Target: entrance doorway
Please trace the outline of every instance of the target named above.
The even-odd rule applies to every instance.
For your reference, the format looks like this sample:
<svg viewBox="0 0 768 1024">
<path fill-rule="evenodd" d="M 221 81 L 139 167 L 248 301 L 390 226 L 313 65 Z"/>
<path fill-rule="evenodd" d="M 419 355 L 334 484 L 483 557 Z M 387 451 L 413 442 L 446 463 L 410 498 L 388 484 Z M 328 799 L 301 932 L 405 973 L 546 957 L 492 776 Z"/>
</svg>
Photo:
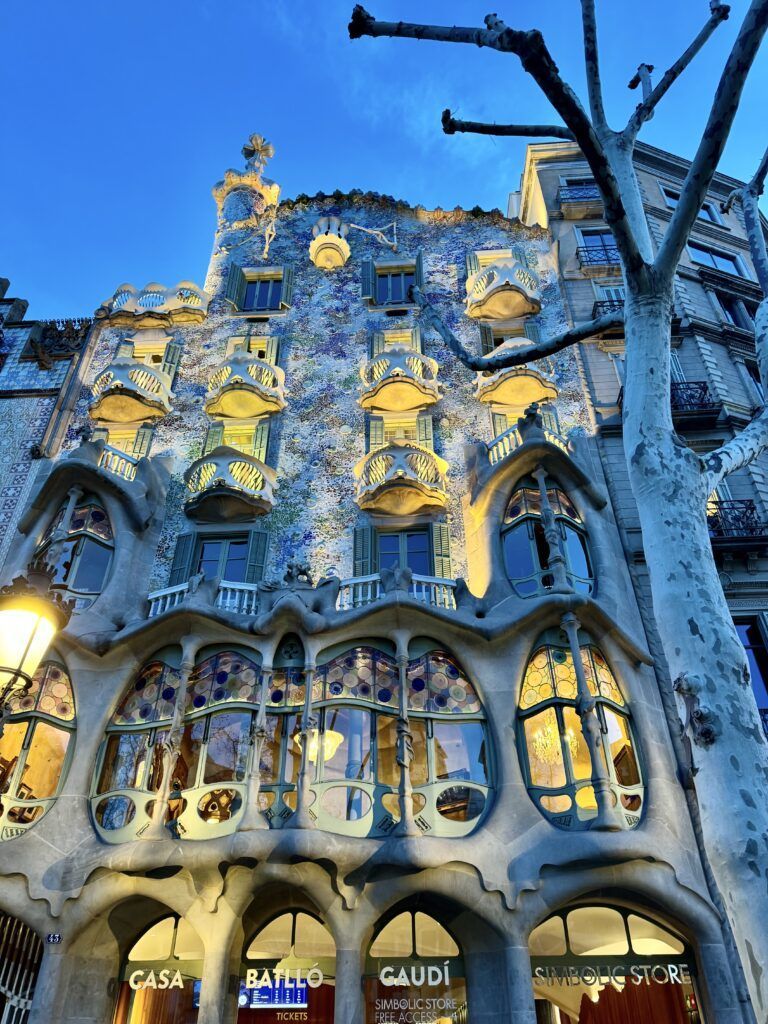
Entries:
<svg viewBox="0 0 768 1024">
<path fill-rule="evenodd" d="M 532 931 L 529 941 L 537 1019 L 538 1024 L 704 1024 L 695 987 L 695 960 L 691 950 L 677 933 L 642 914 L 616 906 L 590 904 L 574 906 L 554 914 Z"/>
<path fill-rule="evenodd" d="M 28 1018 L 43 952 L 42 942 L 35 932 L 20 920 L 0 911 L 0 1024 L 26 1024 Z"/>
<path fill-rule="evenodd" d="M 289 1020 L 292 1024 L 333 1024 L 335 999 L 335 942 L 329 931 L 319 919 L 306 912 L 292 911 L 277 916 L 259 930 L 246 945 L 241 967 L 238 1000 L 237 1024 L 283 1024 Z"/>
</svg>

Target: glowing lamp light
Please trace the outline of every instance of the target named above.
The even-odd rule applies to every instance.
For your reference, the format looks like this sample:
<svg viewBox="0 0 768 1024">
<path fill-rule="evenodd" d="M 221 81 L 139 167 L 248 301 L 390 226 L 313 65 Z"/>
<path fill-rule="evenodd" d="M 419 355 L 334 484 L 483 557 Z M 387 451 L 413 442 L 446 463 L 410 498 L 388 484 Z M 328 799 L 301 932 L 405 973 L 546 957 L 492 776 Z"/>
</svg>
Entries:
<svg viewBox="0 0 768 1024">
<path fill-rule="evenodd" d="M 66 624 L 71 613 L 71 606 L 63 601 L 60 596 L 49 592 L 53 571 L 49 566 L 36 566 L 29 569 L 26 577 L 20 575 L 10 585 L 0 588 L 0 736 L 4 720 L 8 714 L 8 700 L 15 695 L 19 696 L 30 688 L 32 678 L 56 633 Z"/>
<path fill-rule="evenodd" d="M 333 729 L 326 729 L 323 734 L 324 740 L 324 760 L 331 760 L 344 740 L 344 735 Z M 318 729 L 314 728 L 308 731 L 309 741 L 307 751 L 308 760 L 312 763 L 316 763 L 318 758 L 320 742 L 320 733 Z M 296 735 L 295 740 L 298 749 L 302 750 L 302 736 Z"/>
</svg>

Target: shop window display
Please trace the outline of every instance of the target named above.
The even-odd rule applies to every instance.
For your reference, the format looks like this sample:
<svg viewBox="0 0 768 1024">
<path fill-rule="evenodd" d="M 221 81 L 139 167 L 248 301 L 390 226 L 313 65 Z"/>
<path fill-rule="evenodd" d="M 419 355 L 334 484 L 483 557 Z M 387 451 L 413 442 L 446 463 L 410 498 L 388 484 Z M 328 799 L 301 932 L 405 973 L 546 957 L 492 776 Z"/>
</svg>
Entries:
<svg viewBox="0 0 768 1024">
<path fill-rule="evenodd" d="M 537 1009 L 536 1020 L 547 1024 L 704 1024 L 696 989 L 696 967 L 693 952 L 673 929 L 638 911 L 606 905 L 580 905 L 558 912 L 534 929 L 529 938 L 534 993 Z"/>
<path fill-rule="evenodd" d="M 460 947 L 448 930 L 431 916 L 420 911 L 407 910 L 391 918 L 377 929 L 367 954 L 364 982 L 365 1024 L 387 1024 L 393 1020 L 433 1021 L 437 1024 L 465 1024 L 469 1019 L 464 963 Z"/>
</svg>

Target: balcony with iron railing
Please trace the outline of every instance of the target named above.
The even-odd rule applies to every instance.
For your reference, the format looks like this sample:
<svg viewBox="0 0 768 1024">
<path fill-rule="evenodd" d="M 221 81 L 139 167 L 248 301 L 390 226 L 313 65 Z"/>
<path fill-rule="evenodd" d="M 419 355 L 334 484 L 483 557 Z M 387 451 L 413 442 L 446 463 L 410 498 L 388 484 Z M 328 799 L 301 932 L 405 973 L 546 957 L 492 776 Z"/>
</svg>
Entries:
<svg viewBox="0 0 768 1024">
<path fill-rule="evenodd" d="M 224 520 L 239 521 L 270 512 L 274 505 L 274 492 L 276 488 L 276 471 L 249 454 L 225 445 L 216 448 L 193 463 L 184 475 L 187 491 L 185 510 L 190 517 L 205 522 Z"/>
<path fill-rule="evenodd" d="M 580 268 L 586 276 L 618 276 L 622 273 L 618 247 L 611 245 L 586 245 L 577 247 L 576 253 Z"/>
<path fill-rule="evenodd" d="M 97 376 L 92 388 L 93 398 L 88 412 L 94 420 L 115 423 L 129 423 L 161 418 L 171 411 L 171 378 L 160 369 L 129 358 L 121 358 L 116 360 Z"/>
<path fill-rule="evenodd" d="M 368 606 L 382 599 L 386 596 L 379 573 L 361 577 L 355 577 L 341 580 L 336 605 L 337 610 L 344 611 Z M 413 574 L 406 597 L 426 606 L 451 610 L 455 608 L 455 580 Z M 228 582 L 222 579 L 217 585 L 214 606 L 221 611 L 237 614 L 256 615 L 259 607 L 258 584 Z M 183 604 L 189 591 L 189 582 L 156 591 L 148 595 L 148 617 L 153 618 Z"/>
<path fill-rule="evenodd" d="M 768 526 L 752 499 L 727 499 L 711 498 L 707 506 L 707 519 L 710 537 L 714 548 L 718 550 L 737 550 L 764 551 L 768 546 Z"/>
<path fill-rule="evenodd" d="M 592 182 L 579 185 L 561 186 L 557 194 L 557 200 L 563 217 L 568 220 L 602 216 L 603 211 L 603 202 L 598 186 Z"/>
<path fill-rule="evenodd" d="M 413 515 L 442 510 L 447 502 L 446 475 L 448 464 L 430 449 L 415 442 L 400 440 L 393 440 L 363 457 L 353 469 L 358 482 L 356 498 L 359 507 L 365 511 L 388 515 Z"/>
<path fill-rule="evenodd" d="M 360 372 L 363 383 L 359 400 L 361 407 L 370 411 L 412 411 L 434 404 L 441 397 L 437 379 L 438 363 L 433 359 L 425 356 L 405 345 L 388 348 L 362 365 Z"/>
<path fill-rule="evenodd" d="M 673 418 L 683 426 L 690 428 L 701 427 L 713 424 L 719 417 L 723 404 L 714 397 L 706 381 L 673 381 L 670 385 L 670 401 Z M 622 409 L 624 398 L 624 389 L 622 385 L 617 396 L 617 405 Z"/>
<path fill-rule="evenodd" d="M 279 412 L 285 408 L 284 370 L 250 353 L 236 352 L 218 366 L 211 377 L 204 407 L 207 414 L 212 417 L 254 418 Z"/>
<path fill-rule="evenodd" d="M 615 313 L 623 312 L 625 304 L 625 299 L 601 299 L 594 301 L 592 309 L 592 319 L 596 319 L 600 317 Z"/>
</svg>

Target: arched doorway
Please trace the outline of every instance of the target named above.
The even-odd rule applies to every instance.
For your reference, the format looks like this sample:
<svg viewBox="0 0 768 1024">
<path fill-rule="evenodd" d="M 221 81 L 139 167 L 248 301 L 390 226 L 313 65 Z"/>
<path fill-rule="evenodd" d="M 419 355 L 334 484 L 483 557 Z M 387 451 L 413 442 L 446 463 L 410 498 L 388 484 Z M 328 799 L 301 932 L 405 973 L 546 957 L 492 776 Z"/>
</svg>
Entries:
<svg viewBox="0 0 768 1024">
<path fill-rule="evenodd" d="M 199 1009 L 204 950 L 197 932 L 183 919 L 173 914 L 161 919 L 144 931 L 130 949 L 122 969 L 114 1024 L 196 1024 Z"/>
<path fill-rule="evenodd" d="M 274 917 L 246 941 L 241 968 L 238 1001 L 237 1024 L 276 1024 L 290 1019 L 300 1021 L 304 1024 L 334 1024 L 336 955 L 334 938 L 320 919 L 304 911 L 293 910 Z"/>
<path fill-rule="evenodd" d="M 43 945 L 37 934 L 22 921 L 0 911 L 0 1024 L 26 1024 L 43 954 Z"/>
<path fill-rule="evenodd" d="M 394 1021 L 428 1021 L 432 1024 L 466 1024 L 470 1019 L 468 1015 L 466 978 L 462 952 L 454 937 L 434 918 L 420 911 L 407 910 L 385 920 L 376 931 L 367 954 L 364 980 L 365 1024 L 389 1024 Z"/>
<path fill-rule="evenodd" d="M 638 911 L 606 904 L 590 903 L 574 905 L 554 914 L 533 930 L 529 939 L 534 993 L 538 1024 L 705 1024 L 695 986 L 695 959 L 692 950 L 675 930 Z"/>
</svg>

